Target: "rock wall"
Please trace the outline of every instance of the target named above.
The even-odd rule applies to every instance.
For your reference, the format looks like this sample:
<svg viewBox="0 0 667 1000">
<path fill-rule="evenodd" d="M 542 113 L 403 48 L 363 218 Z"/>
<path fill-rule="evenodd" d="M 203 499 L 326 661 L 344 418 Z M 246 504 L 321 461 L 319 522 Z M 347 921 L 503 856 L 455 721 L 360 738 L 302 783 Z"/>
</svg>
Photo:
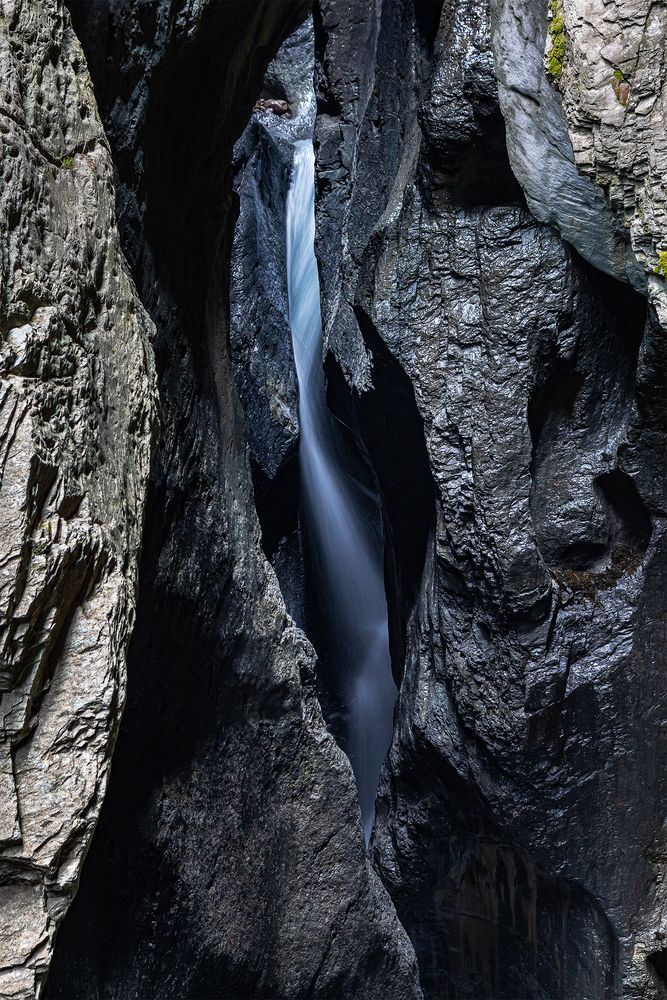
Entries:
<svg viewBox="0 0 667 1000">
<path fill-rule="evenodd" d="M 70 0 L 70 13 L 88 59 L 108 143 L 102 131 L 80 46 L 58 1 L 5 0 L 0 30 L 3 165 L 2 356 L 3 685 L 1 994 L 11 997 L 290 998 L 642 998 L 667 996 L 665 856 L 665 374 L 663 6 L 543 0 L 319 0 L 314 7 L 318 249 L 331 404 L 350 429 L 382 499 L 393 660 L 401 688 L 394 739 L 381 784 L 371 864 L 366 856 L 351 769 L 324 724 L 316 695 L 314 651 L 291 617 L 263 548 L 295 565 L 299 556 L 272 546 L 287 526 L 299 546 L 291 472 L 298 429 L 294 375 L 287 349 L 280 218 L 288 163 L 262 130 L 264 116 L 290 114 L 290 93 L 268 63 L 308 12 L 301 0 Z M 100 807 L 125 694 L 124 655 L 130 630 L 154 399 L 147 313 L 154 323 L 161 429 L 150 478 L 126 704 L 104 805 Z M 56 928 L 72 895 L 97 816 L 101 814 L 76 897 L 61 928 L 48 986 L 43 989 Z M 139 302 L 115 233 L 112 148 L 119 231 L 143 305 Z"/>
<path fill-rule="evenodd" d="M 665 79 L 667 16 L 664 6 L 641 3 L 585 3 L 581 1 L 563 4 L 562 12 L 565 49 L 558 86 L 578 169 L 601 187 L 638 263 L 647 276 L 648 292 L 664 325 L 667 309 L 665 286 L 667 267 L 666 249 L 667 205 L 664 177 L 667 170 L 667 147 Z"/>
<path fill-rule="evenodd" d="M 410 626 L 395 737 L 381 789 L 375 861 L 417 951 L 423 988 L 428 997 L 643 997 L 663 995 L 664 881 L 664 634 L 665 340 L 655 307 L 629 286 L 592 268 L 562 237 L 602 270 L 646 288 L 640 256 L 600 186 L 577 172 L 581 149 L 567 131 L 574 114 L 544 70 L 547 5 L 443 3 L 437 34 L 417 4 L 343 4 L 319 3 L 320 102 L 319 137 L 319 246 L 329 344 L 349 384 L 371 398 L 375 364 L 370 344 L 380 338 L 410 378 L 421 417 L 436 494 L 436 530 Z M 640 144 L 624 175 L 627 198 L 642 184 Z M 565 18 L 572 51 L 587 42 Z M 559 85 L 575 87 L 574 63 Z M 356 433 L 375 447 L 361 417 Z M 360 38 L 370 61 L 356 59 Z"/>
<path fill-rule="evenodd" d="M 0 995 L 17 999 L 36 996 L 43 985 L 57 929 L 70 902 L 101 807 L 126 690 L 125 655 L 135 613 L 135 589 L 155 400 L 150 321 L 138 298 L 121 250 L 116 226 L 111 155 L 100 121 L 82 50 L 60 0 L 35 3 L 5 0 L 0 17 L 0 151 L 4 176 L 0 196 L 0 557 L 0 752 Z"/>
<path fill-rule="evenodd" d="M 71 7 L 90 62 L 116 160 L 122 232 L 144 302 L 155 322 L 162 429 L 149 491 L 137 621 L 129 662 L 128 698 L 105 805 L 76 900 L 60 935 L 48 996 L 93 998 L 102 996 L 272 998 L 361 996 L 397 1000 L 420 997 L 414 952 L 380 881 L 367 861 L 351 768 L 325 728 L 315 693 L 313 651 L 287 614 L 274 574 L 263 554 L 254 506 L 244 419 L 229 365 L 229 279 L 236 204 L 232 191 L 232 147 L 252 113 L 269 59 L 307 11 L 304 3 L 145 4 L 133 2 Z"/>
</svg>

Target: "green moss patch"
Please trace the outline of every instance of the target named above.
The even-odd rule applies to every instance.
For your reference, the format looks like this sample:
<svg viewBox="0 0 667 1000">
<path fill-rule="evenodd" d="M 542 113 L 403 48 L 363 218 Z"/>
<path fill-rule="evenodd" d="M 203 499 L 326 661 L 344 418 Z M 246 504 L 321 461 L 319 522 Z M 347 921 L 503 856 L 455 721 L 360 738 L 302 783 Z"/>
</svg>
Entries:
<svg viewBox="0 0 667 1000">
<path fill-rule="evenodd" d="M 560 79 L 563 71 L 566 49 L 566 36 L 564 19 L 558 10 L 558 0 L 551 0 L 551 16 L 548 29 L 551 45 L 547 58 L 547 69 L 551 76 L 556 80 Z"/>
<path fill-rule="evenodd" d="M 611 84 L 617 99 L 624 108 L 627 104 L 630 92 L 630 84 L 623 72 L 620 68 L 616 68 L 611 79 Z"/>
<path fill-rule="evenodd" d="M 666 279 L 667 279 L 667 250 L 660 250 L 658 253 L 658 265 L 654 269 L 654 273 L 659 275 Z"/>
</svg>

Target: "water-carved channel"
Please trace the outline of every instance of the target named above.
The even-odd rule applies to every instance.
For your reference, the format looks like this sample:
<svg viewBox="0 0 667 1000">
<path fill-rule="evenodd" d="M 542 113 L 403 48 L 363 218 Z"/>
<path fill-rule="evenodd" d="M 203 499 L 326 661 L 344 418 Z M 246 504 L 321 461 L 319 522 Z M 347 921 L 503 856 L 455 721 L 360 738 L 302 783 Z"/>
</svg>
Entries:
<svg viewBox="0 0 667 1000">
<path fill-rule="evenodd" d="M 351 761 L 356 779 L 366 841 L 370 840 L 378 778 L 392 736 L 393 708 L 397 693 L 392 675 L 389 645 L 387 604 L 384 586 L 381 515 L 377 501 L 348 469 L 337 425 L 327 406 L 322 355 L 322 334 L 318 272 L 314 248 L 314 153 L 311 139 L 295 142 L 293 170 L 287 199 L 286 228 L 289 313 L 299 390 L 300 447 L 299 451 L 300 515 L 308 552 L 307 575 L 317 576 L 316 588 L 327 640 L 329 671 L 335 673 L 335 687 L 342 704 L 336 732 Z"/>
</svg>

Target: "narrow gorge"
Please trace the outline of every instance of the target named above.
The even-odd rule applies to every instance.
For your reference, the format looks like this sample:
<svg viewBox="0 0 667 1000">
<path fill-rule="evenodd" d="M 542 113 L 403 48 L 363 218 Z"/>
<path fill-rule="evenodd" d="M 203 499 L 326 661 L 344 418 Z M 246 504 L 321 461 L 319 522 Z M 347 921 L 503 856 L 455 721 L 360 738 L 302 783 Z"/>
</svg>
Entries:
<svg viewBox="0 0 667 1000">
<path fill-rule="evenodd" d="M 658 0 L 7 0 L 0 9 L 2 188 L 0 196 L 2 687 L 0 998 L 62 1000 L 647 1000 L 667 996 L 667 568 L 665 534 L 667 451 L 667 4 Z"/>
</svg>

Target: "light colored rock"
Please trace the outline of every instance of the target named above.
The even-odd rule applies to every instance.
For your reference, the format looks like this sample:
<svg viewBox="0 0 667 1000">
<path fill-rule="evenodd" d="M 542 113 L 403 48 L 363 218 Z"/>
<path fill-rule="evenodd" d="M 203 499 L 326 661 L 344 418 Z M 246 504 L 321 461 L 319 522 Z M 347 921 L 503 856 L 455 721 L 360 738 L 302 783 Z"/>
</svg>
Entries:
<svg viewBox="0 0 667 1000">
<path fill-rule="evenodd" d="M 601 186 L 620 226 L 628 236 L 635 257 L 648 276 L 649 294 L 661 312 L 667 306 L 666 267 L 660 273 L 659 251 L 667 252 L 667 97 L 665 93 L 665 73 L 667 66 L 667 7 L 644 0 L 562 0 L 567 41 L 563 72 L 558 85 L 578 170 Z"/>
<path fill-rule="evenodd" d="M 0 12 L 0 148 L 3 176 L 0 191 L 0 712 L 0 863 L 2 871 L 0 997 L 27 998 L 40 993 L 57 927 L 74 890 L 101 805 L 125 691 L 125 652 L 133 621 L 137 561 L 155 404 L 149 321 L 138 300 L 120 248 L 116 229 L 111 161 L 81 49 L 60 0 L 3 0 Z"/>
<path fill-rule="evenodd" d="M 531 212 L 539 221 L 551 224 L 588 260 L 597 267 L 619 278 L 627 278 L 639 288 L 644 284 L 643 272 L 638 267 L 601 189 L 589 178 L 580 173 L 575 163 L 575 155 L 555 83 L 547 78 L 544 62 L 549 4 L 545 0 L 491 0 L 490 4 L 493 48 L 500 106 L 506 124 L 507 148 L 512 168 L 523 189 Z"/>
<path fill-rule="evenodd" d="M 667 295 L 658 253 L 667 250 L 667 151 L 665 77 L 667 13 L 664 7 L 641 0 L 558 0 L 558 14 L 565 19 L 566 48 L 561 77 L 555 81 L 548 73 L 550 4 L 544 0 L 491 0 L 493 45 L 501 108 L 506 122 L 508 154 L 532 213 L 540 220 L 554 225 L 583 256 L 601 270 L 630 281 L 638 290 L 647 291 L 660 317 L 665 315 Z"/>
</svg>

